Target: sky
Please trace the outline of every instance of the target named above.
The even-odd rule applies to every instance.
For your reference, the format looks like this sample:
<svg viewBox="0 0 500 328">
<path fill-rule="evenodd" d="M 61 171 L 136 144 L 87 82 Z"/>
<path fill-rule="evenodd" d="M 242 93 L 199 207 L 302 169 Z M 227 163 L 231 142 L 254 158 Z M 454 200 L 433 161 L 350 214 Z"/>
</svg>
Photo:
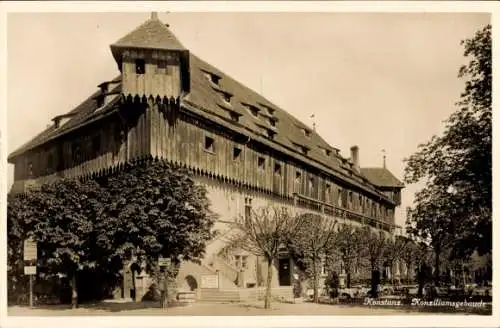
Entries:
<svg viewBox="0 0 500 328">
<path fill-rule="evenodd" d="M 351 145 L 359 146 L 360 167 L 380 167 L 385 149 L 387 168 L 402 181 L 404 176 L 404 160 L 417 150 L 417 146 L 443 131 L 443 121 L 456 109 L 455 104 L 464 88 L 464 81 L 457 78 L 458 68 L 467 62 L 460 41 L 473 36 L 475 32 L 490 22 L 490 15 L 479 13 L 203 13 L 173 13 L 158 14 L 186 48 L 209 63 L 268 98 L 272 102 L 310 126 L 315 123 L 317 132 L 331 145 L 340 149 L 343 156 L 348 158 Z M 116 76 L 119 72 L 108 46 L 149 18 L 150 13 L 138 13 L 8 13 L 7 18 L 7 131 L 8 154 L 13 151 L 45 128 L 54 116 L 68 112 L 97 89 L 97 85 Z M 406 206 L 411 206 L 415 193 L 422 185 L 407 185 L 402 194 L 403 203 L 396 214 L 396 223 L 404 227 Z M 13 166 L 8 166 L 8 190 L 13 182 Z"/>
</svg>

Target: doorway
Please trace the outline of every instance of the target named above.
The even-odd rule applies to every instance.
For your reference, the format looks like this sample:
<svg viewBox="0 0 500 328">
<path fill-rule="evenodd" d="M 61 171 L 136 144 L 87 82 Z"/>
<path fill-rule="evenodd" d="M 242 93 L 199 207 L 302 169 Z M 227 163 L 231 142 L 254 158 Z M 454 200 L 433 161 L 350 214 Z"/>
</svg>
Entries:
<svg viewBox="0 0 500 328">
<path fill-rule="evenodd" d="M 291 262 L 289 258 L 284 258 L 286 259 L 279 259 L 279 285 L 282 286 L 291 286 Z"/>
</svg>

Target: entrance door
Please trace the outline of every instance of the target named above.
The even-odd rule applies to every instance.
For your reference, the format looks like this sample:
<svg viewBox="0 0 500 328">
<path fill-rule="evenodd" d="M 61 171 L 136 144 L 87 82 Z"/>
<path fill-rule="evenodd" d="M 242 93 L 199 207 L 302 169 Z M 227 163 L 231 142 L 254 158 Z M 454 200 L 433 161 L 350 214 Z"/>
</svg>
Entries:
<svg viewBox="0 0 500 328">
<path fill-rule="evenodd" d="M 282 286 L 290 286 L 291 284 L 291 276 L 290 259 L 279 259 L 279 285 Z"/>
</svg>

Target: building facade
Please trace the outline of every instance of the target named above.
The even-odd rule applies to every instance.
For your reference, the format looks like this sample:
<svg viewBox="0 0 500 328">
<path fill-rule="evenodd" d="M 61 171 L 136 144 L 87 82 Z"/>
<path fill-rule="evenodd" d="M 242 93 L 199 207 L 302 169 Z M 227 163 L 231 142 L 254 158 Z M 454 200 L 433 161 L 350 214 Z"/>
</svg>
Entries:
<svg viewBox="0 0 500 328">
<path fill-rule="evenodd" d="M 198 182 L 206 186 L 213 210 L 220 216 L 215 228 L 221 235 L 231 233 L 228 223 L 249 209 L 269 205 L 285 206 L 294 211 L 308 211 L 357 225 L 367 225 L 391 234 L 396 227 L 394 220 L 395 208 L 400 205 L 402 184 L 385 168 L 360 168 L 358 146 L 351 147 L 351 158 L 342 158 L 338 149 L 329 145 L 312 129 L 264 98 L 191 53 L 177 39 L 166 25 L 153 14 L 151 18 L 111 46 L 111 51 L 120 72 L 118 76 L 98 85 L 97 91 L 68 113 L 54 118 L 51 126 L 11 154 L 8 160 L 14 165 L 15 179 L 11 192 L 17 193 L 61 177 L 74 178 L 104 175 L 119 169 L 127 162 L 153 158 L 188 168 Z M 186 288 L 208 293 L 208 289 L 243 290 L 260 286 L 266 269 L 255 256 L 239 250 L 226 250 L 224 238 L 218 237 L 207 245 L 206 257 L 201 264 L 183 263 L 177 280 Z M 293 262 L 285 254 L 277 262 L 273 285 L 290 289 L 293 273 Z M 144 294 L 148 286 L 147 277 L 137 275 L 134 294 Z M 130 296 L 129 282 L 124 284 L 122 297 Z M 210 280 L 215 274 L 217 283 Z"/>
</svg>

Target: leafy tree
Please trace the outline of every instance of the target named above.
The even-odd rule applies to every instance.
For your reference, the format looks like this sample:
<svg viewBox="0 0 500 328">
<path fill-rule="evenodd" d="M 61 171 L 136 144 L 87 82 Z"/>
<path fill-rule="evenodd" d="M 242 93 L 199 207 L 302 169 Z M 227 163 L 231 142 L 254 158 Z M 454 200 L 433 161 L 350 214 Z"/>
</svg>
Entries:
<svg viewBox="0 0 500 328">
<path fill-rule="evenodd" d="M 105 206 L 105 219 L 99 227 L 100 233 L 96 242 L 104 250 L 108 260 L 120 263 L 136 258 L 148 274 L 158 274 L 157 261 L 159 257 L 170 259 L 173 265 L 162 269 L 165 283 L 163 304 L 167 304 L 167 285 L 177 274 L 181 260 L 199 262 L 204 255 L 206 242 L 212 238 L 211 230 L 217 217 L 210 211 L 206 188 L 196 184 L 186 170 L 173 167 L 162 162 L 155 161 L 129 165 L 114 175 L 108 177 L 100 183 L 110 192 L 110 201 Z"/>
<path fill-rule="evenodd" d="M 329 250 L 329 254 L 338 254 L 343 264 L 343 266 L 347 276 L 347 280 L 346 282 L 347 288 L 351 288 L 351 275 L 353 270 L 357 264 L 360 257 L 362 256 L 365 249 L 365 240 L 363 240 L 360 229 L 348 224 L 344 223 L 339 225 L 338 231 L 331 250 Z M 334 257 L 329 255 L 328 259 L 330 263 Z"/>
<path fill-rule="evenodd" d="M 96 267 L 100 254 L 100 250 L 96 248 L 96 232 L 93 225 L 102 218 L 103 211 L 102 200 L 106 199 L 106 193 L 93 181 L 83 181 L 71 179 L 61 179 L 51 183 L 43 185 L 37 190 L 32 190 L 22 195 L 11 196 L 9 200 L 8 215 L 10 219 L 9 236 L 11 247 L 19 245 L 24 238 L 33 237 L 38 244 L 38 263 L 41 277 L 49 277 L 58 274 L 63 274 L 72 278 L 72 306 L 77 307 L 78 295 L 76 280 L 78 271 Z"/>
<path fill-rule="evenodd" d="M 306 276 L 312 279 L 314 292 L 313 297 L 315 303 L 319 302 L 319 298 L 318 291 L 321 262 L 326 256 L 327 252 L 334 240 L 336 233 L 336 226 L 337 222 L 324 216 L 307 213 L 298 217 L 299 222 L 297 231 L 288 241 L 288 248 L 292 256 L 296 262 L 306 274 Z"/>
<path fill-rule="evenodd" d="M 246 215 L 238 217 L 233 224 L 237 228 L 239 233 L 231 237 L 230 243 L 257 256 L 262 257 L 266 260 L 267 264 L 266 292 L 264 303 L 264 308 L 269 309 L 271 305 L 271 288 L 273 268 L 274 263 L 278 256 L 281 248 L 286 246 L 287 241 L 294 236 L 299 229 L 299 224 L 303 221 L 299 220 L 285 208 L 267 207 L 256 210 L 252 210 L 250 215 Z"/>
<path fill-rule="evenodd" d="M 435 240 L 436 263 L 438 263 L 442 245 L 441 240 L 447 240 L 456 251 L 452 253 L 462 257 L 476 250 L 480 254 L 491 253 L 492 241 L 491 201 L 492 197 L 491 153 L 492 147 L 491 65 L 491 26 L 488 25 L 476 33 L 472 38 L 462 41 L 465 56 L 470 58 L 470 62 L 459 69 L 459 78 L 465 78 L 465 90 L 457 104 L 458 109 L 447 119 L 444 133 L 440 136 L 433 136 L 431 140 L 419 146 L 419 150 L 406 160 L 405 182 L 409 184 L 426 180 L 426 185 L 416 196 L 416 209 L 408 223 L 412 233 L 425 239 L 429 238 Z"/>
</svg>

